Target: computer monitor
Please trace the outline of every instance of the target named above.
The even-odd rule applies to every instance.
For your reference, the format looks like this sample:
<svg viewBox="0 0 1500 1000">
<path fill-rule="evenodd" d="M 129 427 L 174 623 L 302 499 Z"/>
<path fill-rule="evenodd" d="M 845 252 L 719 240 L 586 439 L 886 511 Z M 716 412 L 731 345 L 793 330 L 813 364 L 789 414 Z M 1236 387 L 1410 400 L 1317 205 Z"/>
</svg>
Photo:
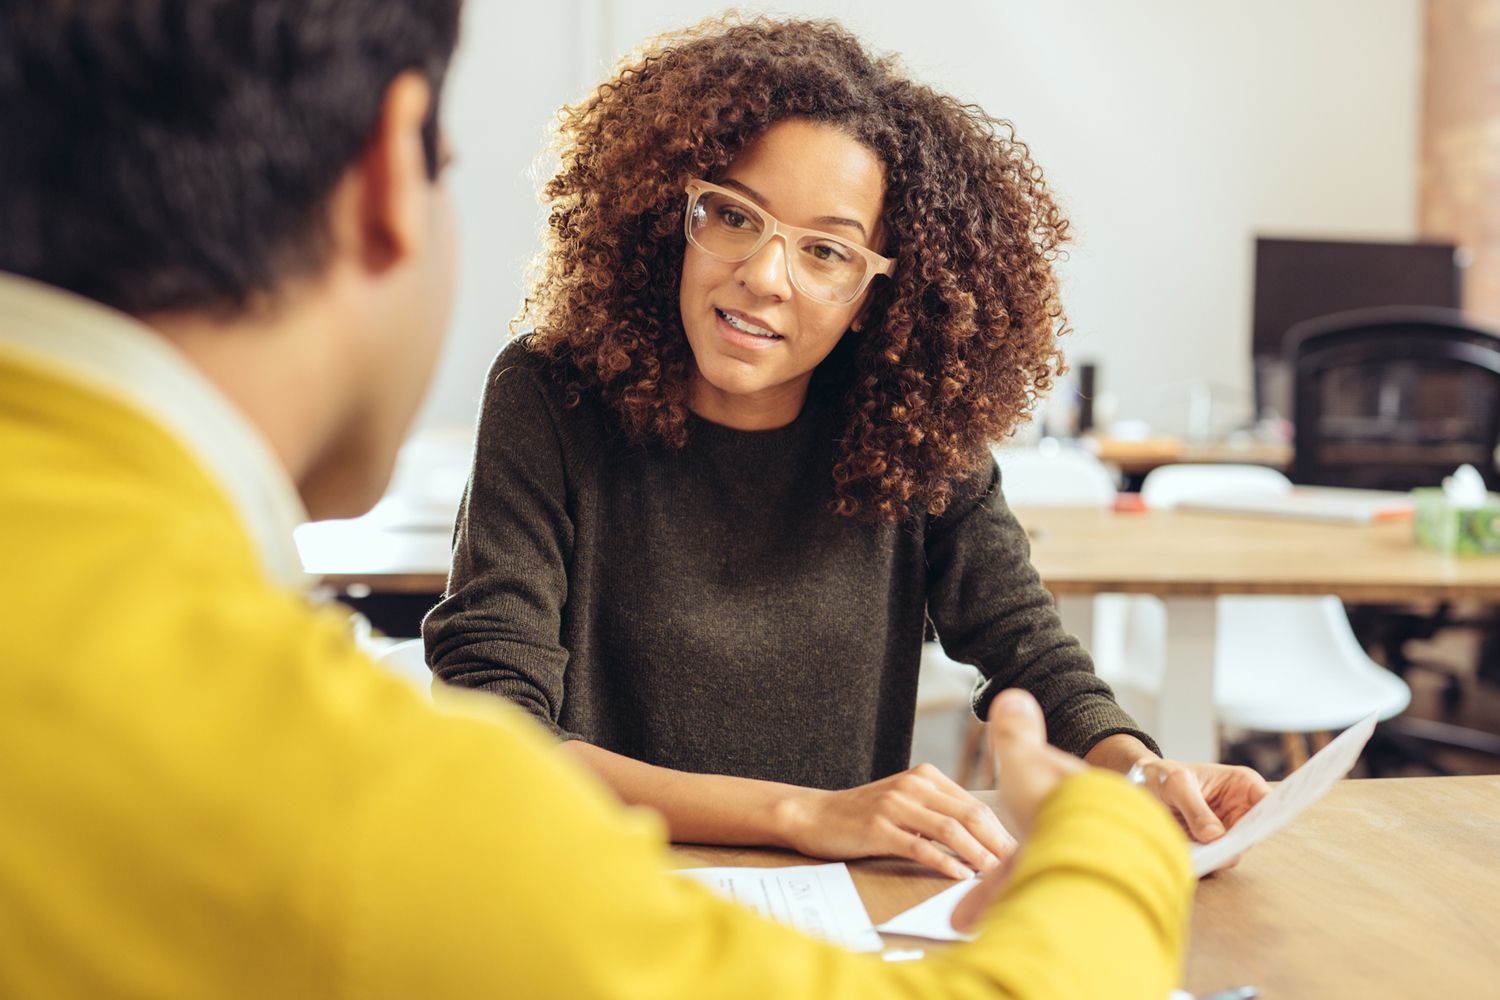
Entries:
<svg viewBox="0 0 1500 1000">
<path fill-rule="evenodd" d="M 1256 239 L 1252 341 L 1257 416 L 1289 415 L 1291 386 L 1283 358 L 1283 338 L 1292 326 L 1305 320 L 1358 308 L 1409 305 L 1461 308 L 1462 272 L 1457 246 L 1447 243 L 1362 242 L 1260 237 Z"/>
</svg>

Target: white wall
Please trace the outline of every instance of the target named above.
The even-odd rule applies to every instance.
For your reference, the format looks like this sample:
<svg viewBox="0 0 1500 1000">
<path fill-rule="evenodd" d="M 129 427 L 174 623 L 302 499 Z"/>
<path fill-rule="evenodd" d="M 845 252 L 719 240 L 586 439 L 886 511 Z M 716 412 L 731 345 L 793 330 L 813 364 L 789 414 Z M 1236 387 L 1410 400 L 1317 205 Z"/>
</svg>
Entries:
<svg viewBox="0 0 1500 1000">
<path fill-rule="evenodd" d="M 547 127 L 555 111 L 581 91 L 582 57 L 578 50 L 577 4 L 516 4 L 493 0 L 469 0 L 465 12 L 464 34 L 445 89 L 444 128 L 455 156 L 448 178 L 459 217 L 460 247 L 458 289 L 449 337 L 418 426 L 469 424 L 474 420 L 487 366 L 506 338 L 506 324 L 516 312 L 524 291 L 524 269 L 534 252 L 543 219 L 532 166 L 544 144 Z"/>
<path fill-rule="evenodd" d="M 1249 405 L 1250 290 L 1254 233 L 1411 239 L 1415 234 L 1421 30 L 1421 0 L 1259 0 L 1220 4 L 1191 0 L 1053 0 L 952 0 L 805 1 L 745 7 L 841 18 L 877 49 L 899 51 L 913 74 L 1015 122 L 1075 223 L 1077 240 L 1065 269 L 1065 300 L 1075 331 L 1064 345 L 1071 360 L 1099 362 L 1103 388 L 1119 396 L 1119 415 L 1143 418 L 1170 432 L 1185 429 L 1189 383 L 1213 385 L 1222 418 L 1243 416 Z M 423 422 L 430 424 L 471 421 L 483 373 L 521 296 L 520 269 L 533 250 L 540 218 L 527 172 L 553 110 L 605 76 L 613 59 L 653 33 L 688 23 L 721 7 L 703 0 L 656 0 L 650 4 L 581 0 L 528 9 L 494 0 L 470 0 L 467 40 L 454 68 L 447 122 L 460 159 L 452 177 L 465 229 L 465 260 L 453 336 Z"/>
</svg>

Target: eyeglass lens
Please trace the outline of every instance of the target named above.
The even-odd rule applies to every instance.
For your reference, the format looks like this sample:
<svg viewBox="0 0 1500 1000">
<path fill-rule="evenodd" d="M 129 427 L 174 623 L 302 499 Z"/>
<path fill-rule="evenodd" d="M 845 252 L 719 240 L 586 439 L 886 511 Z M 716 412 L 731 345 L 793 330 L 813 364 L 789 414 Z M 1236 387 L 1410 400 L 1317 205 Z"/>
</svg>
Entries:
<svg viewBox="0 0 1500 1000">
<path fill-rule="evenodd" d="M 689 238 L 709 255 L 730 261 L 744 260 L 759 249 L 770 223 L 764 213 L 752 204 L 712 191 L 698 193 L 690 211 Z M 866 259 L 846 243 L 825 235 L 802 234 L 786 257 L 793 281 L 804 292 L 812 297 L 837 302 L 850 301 L 861 288 L 868 265 Z"/>
</svg>

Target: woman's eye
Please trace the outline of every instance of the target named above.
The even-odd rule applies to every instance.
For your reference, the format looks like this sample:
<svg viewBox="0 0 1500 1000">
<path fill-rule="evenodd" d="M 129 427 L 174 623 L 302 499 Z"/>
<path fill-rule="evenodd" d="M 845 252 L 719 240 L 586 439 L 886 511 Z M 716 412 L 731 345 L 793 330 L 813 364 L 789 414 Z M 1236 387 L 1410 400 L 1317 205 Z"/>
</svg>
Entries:
<svg viewBox="0 0 1500 1000">
<path fill-rule="evenodd" d="M 836 244 L 824 243 L 809 244 L 806 249 L 808 253 L 820 262 L 833 263 L 840 263 L 847 262 L 851 257 L 850 253 L 844 248 Z"/>
<path fill-rule="evenodd" d="M 727 225 L 733 228 L 745 228 L 751 224 L 751 220 L 745 213 L 733 208 L 725 208 L 720 210 L 720 218 Z"/>
</svg>

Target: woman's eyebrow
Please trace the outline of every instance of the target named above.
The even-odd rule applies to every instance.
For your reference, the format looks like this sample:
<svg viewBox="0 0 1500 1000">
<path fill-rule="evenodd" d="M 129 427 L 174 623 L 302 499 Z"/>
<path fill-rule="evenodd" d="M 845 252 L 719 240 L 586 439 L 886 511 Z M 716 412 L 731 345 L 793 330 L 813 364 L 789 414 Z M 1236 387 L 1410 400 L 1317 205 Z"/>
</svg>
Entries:
<svg viewBox="0 0 1500 1000">
<path fill-rule="evenodd" d="M 868 233 L 865 226 L 857 220 L 832 215 L 821 216 L 813 220 L 816 224 L 842 226 L 858 230 L 862 240 L 868 241 Z M 752 188 L 742 182 L 732 179 L 724 179 L 719 182 L 721 186 L 735 189 L 744 193 L 769 211 L 767 199 Z"/>
</svg>

